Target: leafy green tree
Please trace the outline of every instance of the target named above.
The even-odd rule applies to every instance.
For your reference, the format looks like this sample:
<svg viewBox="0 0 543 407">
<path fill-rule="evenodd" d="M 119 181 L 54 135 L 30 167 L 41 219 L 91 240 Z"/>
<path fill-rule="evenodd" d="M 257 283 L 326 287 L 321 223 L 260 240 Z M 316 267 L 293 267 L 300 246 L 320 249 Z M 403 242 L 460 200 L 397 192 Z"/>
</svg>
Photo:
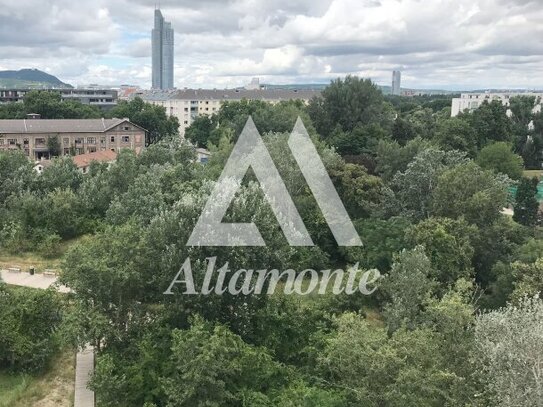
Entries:
<svg viewBox="0 0 543 407">
<path fill-rule="evenodd" d="M 543 293 L 543 258 L 539 258 L 533 263 L 527 264 L 516 262 L 511 265 L 514 278 L 515 278 L 514 285 L 514 290 L 512 293 L 512 300 L 519 301 L 524 297 L 530 297 Z"/>
<path fill-rule="evenodd" d="M 359 218 L 368 217 L 378 209 L 384 199 L 383 189 L 384 187 L 380 178 L 368 174 L 364 167 L 354 164 L 345 164 L 344 167 L 331 173 L 332 180 L 336 180 L 337 189 L 347 210 L 352 217 Z"/>
<path fill-rule="evenodd" d="M 444 171 L 439 177 L 432 195 L 432 210 L 435 216 L 455 218 L 463 217 L 469 222 L 481 226 L 490 224 L 499 217 L 502 209 L 507 206 L 509 197 L 508 189 L 510 181 L 506 176 L 496 175 L 489 171 L 484 170 L 471 161 Z"/>
<path fill-rule="evenodd" d="M 168 406 L 190 407 L 205 406 L 240 406 L 246 397 L 263 399 L 267 390 L 275 383 L 282 382 L 283 368 L 271 358 L 265 349 L 260 349 L 244 343 L 242 339 L 223 326 L 211 326 L 200 319 L 195 319 L 191 328 L 185 331 L 179 330 L 173 332 L 172 354 L 174 369 L 171 375 L 164 379 L 164 388 L 168 398 Z"/>
<path fill-rule="evenodd" d="M 434 291 L 437 287 L 437 282 L 431 277 L 435 274 L 430 261 L 425 254 L 423 246 L 419 246 L 411 251 L 404 250 L 395 257 L 393 267 L 383 280 L 380 287 L 389 299 L 384 307 L 384 313 L 388 326 L 391 331 L 395 331 L 403 326 L 412 329 L 420 324 L 420 315 L 423 309 L 424 304 L 429 301 Z"/>
<path fill-rule="evenodd" d="M 477 145 L 479 149 L 493 142 L 500 141 L 513 143 L 513 134 L 512 123 L 507 114 L 507 107 L 503 105 L 501 101 L 494 100 L 490 102 L 484 101 L 481 106 L 467 117 L 477 137 Z"/>
<path fill-rule="evenodd" d="M 185 137 L 192 142 L 198 147 L 207 148 L 208 142 L 216 145 L 218 140 L 212 140 L 212 133 L 216 126 L 214 118 L 206 115 L 202 115 L 197 117 L 185 131 Z"/>
<path fill-rule="evenodd" d="M 533 263 L 540 258 L 543 258 L 543 240 L 539 239 L 531 238 L 524 244 L 517 249 L 515 255 L 515 259 L 523 263 Z"/>
<path fill-rule="evenodd" d="M 537 186 L 539 182 L 537 178 L 522 178 L 519 183 L 515 199 L 514 212 L 513 219 L 520 224 L 527 226 L 533 226 L 536 224 L 539 205 L 536 197 L 538 192 Z"/>
<path fill-rule="evenodd" d="M 40 115 L 42 119 L 84 119 L 99 118 L 103 116 L 103 112 L 97 107 L 88 105 L 84 105 L 79 102 L 73 101 L 62 101 L 61 96 L 59 92 L 45 91 L 31 91 L 25 95 L 23 103 L 25 115 L 33 113 Z M 13 119 L 18 117 L 9 117 Z"/>
<path fill-rule="evenodd" d="M 70 157 L 60 157 L 53 160 L 51 165 L 46 167 L 39 177 L 36 186 L 37 192 L 43 193 L 45 194 L 59 188 L 62 189 L 69 189 L 76 192 L 79 188 L 83 180 L 83 176 L 73 161 Z"/>
<path fill-rule="evenodd" d="M 461 116 L 462 117 L 449 117 L 444 120 L 438 121 L 435 137 L 434 139 L 440 147 L 446 150 L 457 150 L 466 152 L 469 157 L 475 157 L 477 152 L 478 144 L 476 134 L 469 121 L 465 117 Z"/>
<path fill-rule="evenodd" d="M 507 175 L 512 179 L 519 180 L 522 176 L 524 166 L 522 157 L 513 152 L 510 145 L 504 142 L 496 142 L 485 147 L 480 151 L 477 157 L 477 164 L 484 169 L 492 170 L 498 173 L 502 173 Z"/>
<path fill-rule="evenodd" d="M 348 262 L 354 263 L 359 262 L 364 269 L 372 269 L 376 268 L 382 272 L 386 272 L 391 268 L 394 255 L 406 247 L 405 232 L 411 224 L 406 218 L 400 217 L 392 217 L 385 220 L 372 217 L 368 219 L 360 219 L 353 222 L 364 246 L 345 248 L 346 258 Z"/>
<path fill-rule="evenodd" d="M 474 254 L 474 249 L 471 242 L 478 231 L 476 227 L 467 223 L 462 219 L 456 220 L 444 218 L 430 218 L 410 228 L 406 234 L 409 241 L 414 245 L 419 245 L 423 246 L 427 255 L 430 259 L 434 270 L 430 276 L 441 283 L 446 287 L 450 286 L 460 278 L 469 278 L 472 273 L 472 258 Z"/>
<path fill-rule="evenodd" d="M 347 397 L 343 394 L 347 391 L 336 389 L 325 389 L 312 385 L 300 380 L 292 383 L 288 387 L 281 391 L 279 395 L 273 398 L 273 405 L 285 407 L 312 407 L 316 406 L 329 407 L 341 407 L 347 405 Z"/>
<path fill-rule="evenodd" d="M 477 317 L 475 327 L 476 351 L 475 355 L 478 362 L 478 368 L 483 372 L 486 391 L 484 395 L 487 400 L 487 405 L 492 405 L 500 407 L 531 406 L 538 407 L 543 406 L 543 386 L 540 373 L 543 369 L 543 361 L 541 357 L 543 353 L 543 303 L 539 297 L 521 299 L 517 305 L 511 304 L 499 310 L 486 313 Z"/>
<path fill-rule="evenodd" d="M 113 117 L 128 118 L 133 123 L 147 130 L 148 133 L 146 143 L 148 145 L 155 143 L 163 139 L 178 136 L 179 123 L 177 118 L 173 116 L 167 116 L 165 108 L 163 107 L 144 102 L 141 98 L 137 97 L 133 100 L 129 101 L 119 101 L 118 105 L 108 113 Z"/>
<path fill-rule="evenodd" d="M 340 154 L 345 155 L 371 154 L 375 151 L 380 140 L 388 138 L 388 134 L 382 127 L 377 124 L 369 124 L 371 125 L 359 126 L 351 131 L 344 131 L 338 125 L 334 130 L 328 139 L 329 143 L 336 148 Z"/>
<path fill-rule="evenodd" d="M 49 152 L 52 157 L 56 157 L 60 156 L 62 151 L 61 148 L 60 142 L 57 135 L 52 137 L 47 138 L 47 145 Z"/>
<path fill-rule="evenodd" d="M 33 187 L 35 181 L 36 175 L 31 163 L 22 151 L 0 151 L 0 206 L 4 205 L 5 201 L 9 196 L 18 194 Z"/>
<path fill-rule="evenodd" d="M 531 237 L 532 233 L 529 229 L 513 221 L 511 217 L 507 216 L 499 216 L 496 220 L 491 223 L 483 224 L 478 226 L 479 232 L 473 236 L 472 243 L 475 251 L 473 259 L 473 264 L 475 271 L 476 282 L 484 289 L 497 280 L 497 276 L 493 270 L 494 265 L 499 262 L 508 264 L 516 259 L 516 254 L 519 248 Z"/>
<path fill-rule="evenodd" d="M 210 118 L 214 128 L 207 136 L 209 141 L 206 146 L 213 144 L 217 145 L 221 137 L 225 136 L 229 136 L 235 141 L 243 129 L 250 115 L 251 116 L 257 128 L 262 135 L 269 133 L 289 133 L 293 130 L 296 120 L 300 117 L 304 124 L 310 135 L 315 135 L 315 131 L 313 127 L 311 119 L 305 110 L 306 108 L 303 102 L 299 100 L 283 101 L 273 104 L 257 100 L 240 100 L 242 101 L 228 102 L 224 103 L 218 113 Z M 206 122 L 201 122 L 196 125 L 202 124 Z"/>
<path fill-rule="evenodd" d="M 377 165 L 376 170 L 378 174 L 380 174 L 384 181 L 388 183 L 394 176 L 398 172 L 402 172 L 406 170 L 409 163 L 412 162 L 416 155 L 422 151 L 430 147 L 430 144 L 420 138 L 417 138 L 410 141 L 403 147 L 397 142 L 384 140 L 379 141 L 376 151 L 377 159 Z"/>
<path fill-rule="evenodd" d="M 410 140 L 414 139 L 417 135 L 416 131 L 413 125 L 408 121 L 399 117 L 395 121 L 392 129 L 392 136 L 393 140 L 397 141 L 400 145 L 405 146 Z"/>
<path fill-rule="evenodd" d="M 467 404 L 470 390 L 465 385 L 466 379 L 456 372 L 454 366 L 450 363 L 451 357 L 442 346 L 446 344 L 442 335 L 427 328 L 416 329 L 412 331 L 401 329 L 388 336 L 386 328 L 373 324 L 359 315 L 348 313 L 338 317 L 336 321 L 337 327 L 327 341 L 326 346 L 319 359 L 319 365 L 326 381 L 333 381 L 338 386 L 349 391 L 351 400 L 345 405 L 382 406 L 449 406 L 462 405 Z"/>
<path fill-rule="evenodd" d="M 453 151 L 446 152 L 435 148 L 429 148 L 420 152 L 407 167 L 405 171 L 396 173 L 392 183 L 392 187 L 396 193 L 397 198 L 404 214 L 415 219 L 421 219 L 428 218 L 432 213 L 432 201 L 433 193 L 438 185 L 438 179 L 448 168 L 456 166 L 466 161 L 464 153 Z"/>
<path fill-rule="evenodd" d="M 50 358 L 58 349 L 55 334 L 60 322 L 60 305 L 56 293 L 51 290 L 16 289 L 6 288 L 4 284 L 0 283 L 0 335 L 0 365 L 8 367 L 18 372 L 31 372 L 42 371 L 47 365 Z"/>
<path fill-rule="evenodd" d="M 392 125 L 392 112 L 387 108 L 382 94 L 378 87 L 368 79 L 362 79 L 355 76 L 347 76 L 344 80 L 340 79 L 333 81 L 322 93 L 322 98 L 318 98 L 311 101 L 308 107 L 308 112 L 318 133 L 327 139 L 338 125 L 343 132 L 351 132 L 357 127 L 368 124 L 377 124 L 386 129 L 390 129 Z"/>
</svg>

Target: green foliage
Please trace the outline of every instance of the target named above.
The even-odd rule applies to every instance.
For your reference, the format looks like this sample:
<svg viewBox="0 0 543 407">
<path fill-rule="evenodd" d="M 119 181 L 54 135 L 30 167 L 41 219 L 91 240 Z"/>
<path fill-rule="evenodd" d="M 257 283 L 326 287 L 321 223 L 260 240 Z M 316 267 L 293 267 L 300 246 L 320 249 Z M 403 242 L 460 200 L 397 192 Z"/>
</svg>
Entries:
<svg viewBox="0 0 543 407">
<path fill-rule="evenodd" d="M 203 115 L 197 117 L 185 131 L 185 137 L 198 147 L 207 148 L 208 144 L 216 144 L 219 142 L 213 138 L 213 131 L 217 127 L 214 122 L 216 121 L 215 116 L 209 117 L 211 116 Z M 216 131 L 214 134 L 219 134 Z"/>
<path fill-rule="evenodd" d="M 34 250 L 52 256 L 63 241 L 89 233 L 70 248 L 63 259 L 61 282 L 72 289 L 59 331 L 59 307 L 44 300 L 13 298 L 17 291 L 0 288 L 0 326 L 0 362 L 10 360 L 16 370 L 40 367 L 57 337 L 74 346 L 94 345 L 97 351 L 96 368 L 91 385 L 101 406 L 191 406 L 444 407 L 497 405 L 493 385 L 507 376 L 510 388 L 520 388 L 527 376 L 512 363 L 515 376 L 488 349 L 480 347 L 481 316 L 474 331 L 475 309 L 495 308 L 543 290 L 539 227 L 524 226 L 499 213 L 509 202 L 509 176 L 516 177 L 521 165 L 511 146 L 538 166 L 540 119 L 529 111 L 531 100 L 512 101 L 510 119 L 501 105 L 489 102 L 473 113 L 450 118 L 449 97 L 384 98 L 371 81 L 351 77 L 336 81 L 306 107 L 300 100 L 273 105 L 260 101 L 226 102 L 215 115 L 197 118 L 186 134 L 195 145 L 208 147 L 213 154 L 205 167 L 195 161 L 194 146 L 177 138 L 177 123 L 160 107 L 145 104 L 141 99 L 122 103 L 110 114 L 128 118 L 151 131 L 150 145 L 139 155 L 125 149 L 111 166 L 95 164 L 83 176 L 69 159 L 58 159 L 39 176 L 21 152 L 0 152 L 0 245 L 4 251 Z M 186 243 L 249 115 L 254 121 L 316 246 L 290 248 L 253 173 L 249 171 L 222 221 L 254 223 L 267 243 L 262 247 L 188 247 Z M 197 288 L 202 285 L 208 259 L 216 257 L 215 270 L 228 262 L 228 269 L 344 269 L 356 263 L 362 270 L 377 268 L 384 273 L 375 296 L 327 294 L 303 297 L 287 296 L 182 295 L 183 284 L 174 287 L 174 297 L 163 294 L 188 257 Z M 286 142 L 297 118 L 301 117 L 364 244 L 360 247 L 339 247 Z M 57 96 L 32 95 L 28 103 L 51 117 L 70 113 Z M 1 114 L 23 115 L 25 106 L 0 108 Z M 510 326 L 506 332 L 520 332 L 538 352 L 527 331 Z M 525 361 L 521 342 L 508 345 Z M 535 133 L 526 133 L 527 119 L 534 120 Z M 532 315 L 530 308 L 523 307 L 522 315 Z M 498 364 L 502 370 L 490 375 Z"/>
<path fill-rule="evenodd" d="M 60 322 L 59 305 L 57 294 L 50 290 L 46 291 L 27 289 L 7 289 L 0 283 L 0 334 L 0 365 L 5 366 L 15 371 L 29 372 L 42 370 L 56 350 L 56 339 L 54 334 Z"/>
<path fill-rule="evenodd" d="M 437 287 L 437 282 L 431 277 L 435 274 L 430 261 L 424 252 L 424 248 L 419 246 L 411 251 L 404 250 L 396 256 L 391 270 L 385 277 L 380 287 L 386 295 L 388 299 L 383 312 L 390 330 L 395 331 L 403 326 L 412 329 L 421 323 L 420 318 L 423 309 L 423 305 L 430 300 L 432 294 Z"/>
<path fill-rule="evenodd" d="M 47 138 L 47 147 L 51 156 L 56 157 L 58 157 L 62 153 L 61 146 L 60 142 L 57 135 L 52 137 Z"/>
<path fill-rule="evenodd" d="M 350 132 L 362 124 L 382 124 L 391 125 L 390 119 L 384 106 L 384 100 L 381 91 L 368 79 L 361 79 L 355 76 L 347 76 L 344 80 L 340 79 L 333 81 L 322 93 L 322 99 L 315 99 L 311 101 L 308 111 L 318 133 L 325 137 L 329 136 L 338 124 L 344 132 Z"/>
<path fill-rule="evenodd" d="M 419 138 L 410 141 L 403 147 L 393 140 L 393 142 L 382 140 L 378 144 L 376 153 L 377 157 L 377 166 L 376 170 L 381 176 L 385 182 L 389 182 L 397 172 L 404 172 L 409 164 L 420 152 L 430 147 L 429 143 Z"/>
<path fill-rule="evenodd" d="M 477 135 L 468 120 L 464 117 L 452 117 L 438 122 L 435 136 L 435 140 L 440 147 L 446 150 L 455 150 L 464 151 L 471 157 L 475 157 L 478 147 Z"/>
<path fill-rule="evenodd" d="M 409 221 L 402 217 L 393 217 L 386 220 L 373 218 L 357 220 L 354 224 L 364 246 L 359 247 L 353 247 L 345 249 L 347 260 L 352 263 L 360 262 L 360 265 L 365 269 L 371 269 L 376 268 L 383 272 L 388 271 L 392 264 L 393 255 L 405 248 L 407 243 L 404 237 L 405 232 L 410 225 Z"/>
<path fill-rule="evenodd" d="M 465 154 L 455 151 L 446 152 L 435 148 L 428 148 L 418 153 L 413 160 L 408 165 L 405 171 L 396 173 L 392 182 L 392 186 L 396 193 L 397 198 L 402 211 L 405 215 L 418 220 L 429 217 L 432 213 L 432 202 L 434 190 L 438 187 L 438 180 L 442 174 L 450 168 L 457 166 L 466 161 Z"/>
<path fill-rule="evenodd" d="M 0 118 L 11 119 L 16 119 L 25 118 L 27 114 L 39 114 L 42 119 L 84 119 L 99 118 L 103 115 L 100 109 L 94 106 L 84 105 L 77 101 L 62 101 L 60 93 L 48 91 L 31 91 L 26 94 L 22 104 L 7 104 L 0 107 Z"/>
<path fill-rule="evenodd" d="M 499 141 L 508 142 L 513 142 L 512 124 L 507 115 L 507 107 L 498 100 L 494 100 L 490 102 L 484 101 L 480 107 L 469 114 L 468 119 L 477 137 L 477 145 L 479 149 L 493 142 Z"/>
<path fill-rule="evenodd" d="M 487 405 L 502 407 L 527 406 L 542 406 L 543 384 L 540 379 L 540 373 L 543 368 L 541 357 L 543 353 L 543 301 L 537 297 L 532 298 L 526 297 L 519 301 L 518 305 L 511 304 L 499 310 L 480 315 L 477 319 L 475 327 L 476 353 L 477 367 L 482 372 L 486 391 L 484 395 L 487 401 Z"/>
<path fill-rule="evenodd" d="M 62 240 L 60 236 L 56 234 L 52 234 L 47 236 L 40 241 L 37 247 L 37 250 L 43 257 L 48 258 L 57 258 L 60 254 L 60 244 Z"/>
<path fill-rule="evenodd" d="M 510 181 L 506 176 L 496 175 L 489 171 L 483 170 L 472 161 L 444 171 L 438 178 L 432 201 L 432 210 L 435 215 L 457 219 L 463 217 L 470 223 L 482 226 L 490 224 L 500 216 L 500 211 L 507 206 L 509 197 L 508 189 Z"/>
<path fill-rule="evenodd" d="M 522 157 L 519 156 L 513 153 L 511 146 L 504 142 L 496 142 L 485 147 L 480 151 L 477 157 L 477 164 L 482 168 L 492 170 L 498 173 L 502 173 L 508 176 L 512 179 L 517 180 L 521 178 L 522 176 L 524 166 Z"/>
<path fill-rule="evenodd" d="M 539 208 L 539 204 L 536 197 L 538 192 L 537 187 L 539 182 L 537 178 L 527 179 L 529 178 L 522 178 L 519 183 L 515 200 L 513 220 L 521 224 L 527 226 L 534 226 L 537 221 L 538 212 Z"/>
<path fill-rule="evenodd" d="M 266 350 L 250 346 L 223 326 L 210 327 L 200 319 L 195 319 L 190 329 L 183 331 L 179 330 L 173 331 L 172 355 L 174 368 L 173 374 L 163 381 L 168 400 L 168 406 L 196 406 L 232 406 L 245 405 L 244 400 L 249 394 L 251 399 L 258 395 L 261 401 L 267 390 L 282 382 L 285 369 L 273 360 Z"/>
<path fill-rule="evenodd" d="M 472 258 L 474 254 L 474 249 L 471 242 L 478 231 L 476 227 L 468 224 L 463 219 L 457 220 L 445 218 L 430 218 L 414 226 L 408 230 L 407 235 L 408 240 L 414 245 L 422 245 L 432 264 L 435 271 L 430 275 L 446 287 L 451 285 L 460 278 L 468 278 L 472 275 L 471 270 Z"/>
<path fill-rule="evenodd" d="M 449 358 L 442 353 L 441 348 L 445 343 L 443 336 L 427 328 L 423 328 L 410 331 L 403 329 L 396 331 L 390 338 L 384 328 L 373 326 L 357 314 L 345 314 L 337 318 L 337 330 L 332 334 L 320 359 L 321 368 L 328 380 L 332 380 L 350 392 L 350 402 L 345 405 L 382 406 L 451 406 L 462 405 L 465 400 L 465 379 L 455 372 Z"/>
<path fill-rule="evenodd" d="M 512 300 L 519 301 L 524 297 L 530 297 L 543 293 L 543 258 L 540 258 L 533 263 L 527 264 L 516 262 L 511 265 L 514 278 L 514 290 L 511 296 Z"/>
<path fill-rule="evenodd" d="M 146 146 L 152 144 L 164 139 L 177 136 L 178 135 L 179 123 L 177 118 L 173 116 L 168 116 L 164 107 L 144 102 L 141 98 L 137 97 L 130 102 L 124 101 L 119 101 L 118 105 L 113 109 L 109 113 L 111 117 L 116 117 L 127 118 L 133 123 L 147 130 Z"/>
</svg>

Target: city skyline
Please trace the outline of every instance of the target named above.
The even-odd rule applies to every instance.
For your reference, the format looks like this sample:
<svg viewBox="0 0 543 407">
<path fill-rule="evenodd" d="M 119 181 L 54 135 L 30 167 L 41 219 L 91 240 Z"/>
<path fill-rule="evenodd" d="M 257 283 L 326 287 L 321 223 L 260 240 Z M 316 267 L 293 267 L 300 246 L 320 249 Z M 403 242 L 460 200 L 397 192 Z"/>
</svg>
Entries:
<svg viewBox="0 0 543 407">
<path fill-rule="evenodd" d="M 543 11 L 534 0 L 446 0 L 421 7 L 417 0 L 366 0 L 362 2 L 349 0 L 287 2 L 241 1 L 222 2 L 211 0 L 192 2 L 164 0 L 161 8 L 175 30 L 175 87 L 234 87 L 249 83 L 252 77 L 259 76 L 262 83 L 326 83 L 331 79 L 351 74 L 369 78 L 382 85 L 389 85 L 392 70 L 402 70 L 402 87 L 459 90 L 493 88 L 543 88 L 543 29 L 540 23 Z M 62 0 L 26 0 L 16 3 L 0 0 L 1 69 L 37 68 L 57 76 L 64 81 L 77 85 L 96 83 L 111 85 L 129 83 L 148 88 L 152 85 L 151 33 L 155 3 L 144 0 L 100 0 L 83 4 Z"/>
</svg>

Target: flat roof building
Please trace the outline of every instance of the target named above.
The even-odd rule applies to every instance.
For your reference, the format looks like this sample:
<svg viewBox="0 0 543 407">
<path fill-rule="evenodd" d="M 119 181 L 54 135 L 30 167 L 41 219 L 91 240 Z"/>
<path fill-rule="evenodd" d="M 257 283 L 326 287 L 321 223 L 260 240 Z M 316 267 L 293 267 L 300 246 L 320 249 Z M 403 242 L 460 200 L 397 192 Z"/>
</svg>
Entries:
<svg viewBox="0 0 543 407">
<path fill-rule="evenodd" d="M 147 102 L 164 107 L 168 116 L 174 116 L 179 120 L 180 126 L 179 133 L 184 138 L 185 129 L 189 127 L 196 118 L 201 115 L 211 115 L 218 112 L 223 103 L 229 101 L 254 100 L 259 100 L 274 104 L 281 101 L 294 100 L 302 100 L 305 104 L 314 97 L 320 96 L 321 91 L 317 90 L 301 89 L 200 89 L 181 89 L 183 90 L 162 91 L 156 90 L 146 91 L 134 94 L 133 97 L 138 96 Z"/>
<path fill-rule="evenodd" d="M 490 102 L 496 99 L 506 106 L 509 106 L 511 98 L 518 96 L 533 96 L 537 99 L 534 108 L 534 113 L 541 111 L 541 105 L 543 98 L 543 92 L 485 92 L 483 93 L 465 93 L 461 94 L 460 98 L 453 98 L 451 108 L 451 117 L 455 117 L 464 112 L 472 112 L 480 107 L 485 101 Z"/>
<path fill-rule="evenodd" d="M 45 89 L 40 91 L 53 92 L 60 93 L 62 100 L 72 100 L 77 101 L 85 105 L 96 106 L 104 110 L 109 110 L 117 105 L 118 97 L 118 91 L 111 89 Z M 24 102 L 25 95 L 35 89 L 0 89 L 0 103 Z"/>
</svg>

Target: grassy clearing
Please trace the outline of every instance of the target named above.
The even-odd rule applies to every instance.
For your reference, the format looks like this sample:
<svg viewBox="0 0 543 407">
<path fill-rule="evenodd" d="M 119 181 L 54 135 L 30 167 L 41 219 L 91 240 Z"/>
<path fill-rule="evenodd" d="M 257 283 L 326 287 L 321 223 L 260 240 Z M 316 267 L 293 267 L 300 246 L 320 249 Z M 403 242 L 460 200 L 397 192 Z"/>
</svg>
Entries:
<svg viewBox="0 0 543 407">
<path fill-rule="evenodd" d="M 30 253 L 22 253 L 12 254 L 0 249 L 0 269 L 6 269 L 14 266 L 18 266 L 22 268 L 22 271 L 28 271 L 31 266 L 35 267 L 37 273 L 42 272 L 46 269 L 60 269 L 61 261 L 64 254 L 71 246 L 85 238 L 85 237 L 79 238 L 63 242 L 61 244 L 59 255 L 53 258 L 46 258 L 36 253 L 28 252 Z"/>
<path fill-rule="evenodd" d="M 523 176 L 525 177 L 532 178 L 534 177 L 541 178 L 543 174 L 543 170 L 526 170 L 523 172 Z"/>
<path fill-rule="evenodd" d="M 75 380 L 75 352 L 69 351 L 65 351 L 54 358 L 51 363 L 50 368 L 47 372 L 41 375 L 33 377 L 28 375 L 12 375 L 5 373 L 0 373 L 0 407 L 69 407 L 73 406 Z"/>
</svg>

